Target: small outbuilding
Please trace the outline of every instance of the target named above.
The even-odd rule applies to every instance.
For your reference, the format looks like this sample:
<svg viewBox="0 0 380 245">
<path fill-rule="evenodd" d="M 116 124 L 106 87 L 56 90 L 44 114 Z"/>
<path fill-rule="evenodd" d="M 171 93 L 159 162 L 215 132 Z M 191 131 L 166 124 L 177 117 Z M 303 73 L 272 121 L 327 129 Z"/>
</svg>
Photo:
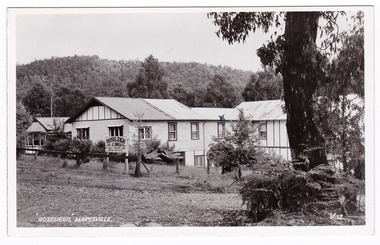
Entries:
<svg viewBox="0 0 380 245">
<path fill-rule="evenodd" d="M 36 117 L 31 124 L 26 131 L 28 135 L 25 144 L 26 148 L 35 149 L 42 149 L 49 135 L 55 134 L 56 130 L 59 128 L 65 132 L 69 135 L 71 135 L 71 124 L 66 124 L 65 121 L 70 118 L 66 117 Z"/>
</svg>

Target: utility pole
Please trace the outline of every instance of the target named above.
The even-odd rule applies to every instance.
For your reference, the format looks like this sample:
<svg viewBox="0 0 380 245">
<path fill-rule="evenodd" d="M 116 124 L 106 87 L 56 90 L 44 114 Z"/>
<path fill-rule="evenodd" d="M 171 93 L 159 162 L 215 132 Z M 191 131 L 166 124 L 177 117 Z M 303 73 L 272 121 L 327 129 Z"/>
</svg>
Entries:
<svg viewBox="0 0 380 245">
<path fill-rule="evenodd" d="M 53 117 L 53 92 L 51 88 L 50 90 L 51 96 L 50 103 L 50 107 L 51 117 Z"/>
</svg>

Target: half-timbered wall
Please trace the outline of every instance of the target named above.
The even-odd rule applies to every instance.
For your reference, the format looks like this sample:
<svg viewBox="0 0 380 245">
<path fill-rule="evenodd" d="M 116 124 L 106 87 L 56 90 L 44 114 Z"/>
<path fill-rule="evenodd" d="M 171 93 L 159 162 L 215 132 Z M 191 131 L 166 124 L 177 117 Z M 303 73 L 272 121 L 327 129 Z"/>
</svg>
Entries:
<svg viewBox="0 0 380 245">
<path fill-rule="evenodd" d="M 94 106 L 90 107 L 76 119 L 76 121 L 80 121 L 97 120 L 118 119 L 123 118 L 120 114 L 113 110 L 108 107 L 104 106 Z"/>
</svg>

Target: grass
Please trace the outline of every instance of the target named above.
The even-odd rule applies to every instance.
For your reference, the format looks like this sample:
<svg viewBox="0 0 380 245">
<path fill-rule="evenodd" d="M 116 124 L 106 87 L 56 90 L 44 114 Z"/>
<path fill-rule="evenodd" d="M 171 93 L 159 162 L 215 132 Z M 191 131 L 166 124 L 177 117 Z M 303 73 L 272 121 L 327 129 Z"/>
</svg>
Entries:
<svg viewBox="0 0 380 245">
<path fill-rule="evenodd" d="M 62 159 L 55 157 L 44 155 L 38 156 L 35 162 L 34 157 L 30 155 L 23 155 L 17 160 L 24 165 L 33 164 L 33 167 L 43 172 L 59 171 L 71 175 L 77 175 L 90 176 L 98 178 L 103 178 L 112 180 L 112 177 L 119 177 L 131 179 L 138 179 L 146 181 L 153 180 L 156 182 L 166 183 L 182 192 L 197 191 L 203 191 L 219 193 L 238 193 L 239 189 L 238 183 L 235 183 L 235 173 L 221 174 L 221 168 L 215 167 L 210 167 L 210 172 L 208 175 L 206 167 L 199 167 L 179 166 L 179 172 L 177 175 L 175 165 L 145 164 L 150 173 L 146 170 L 144 166 L 141 166 L 141 177 L 137 178 L 133 177 L 136 162 L 130 162 L 128 173 L 125 172 L 125 163 L 121 162 L 110 162 L 109 169 L 104 171 L 102 162 L 96 159 L 82 164 L 78 169 L 76 166 L 76 161 L 72 159 Z M 73 182 L 74 176 L 67 176 L 67 182 Z M 120 188 L 114 182 L 111 187 Z M 104 183 L 99 187 L 105 187 Z"/>
</svg>

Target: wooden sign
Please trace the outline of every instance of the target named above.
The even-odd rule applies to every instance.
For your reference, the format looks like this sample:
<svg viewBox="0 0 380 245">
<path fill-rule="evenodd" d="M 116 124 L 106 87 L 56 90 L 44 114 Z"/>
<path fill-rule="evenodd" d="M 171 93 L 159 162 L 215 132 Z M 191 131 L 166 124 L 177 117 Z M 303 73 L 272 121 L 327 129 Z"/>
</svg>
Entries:
<svg viewBox="0 0 380 245">
<path fill-rule="evenodd" d="M 108 136 L 110 137 L 106 137 L 105 144 L 105 151 L 108 153 L 127 153 L 127 140 L 125 137 L 121 136 Z"/>
</svg>

